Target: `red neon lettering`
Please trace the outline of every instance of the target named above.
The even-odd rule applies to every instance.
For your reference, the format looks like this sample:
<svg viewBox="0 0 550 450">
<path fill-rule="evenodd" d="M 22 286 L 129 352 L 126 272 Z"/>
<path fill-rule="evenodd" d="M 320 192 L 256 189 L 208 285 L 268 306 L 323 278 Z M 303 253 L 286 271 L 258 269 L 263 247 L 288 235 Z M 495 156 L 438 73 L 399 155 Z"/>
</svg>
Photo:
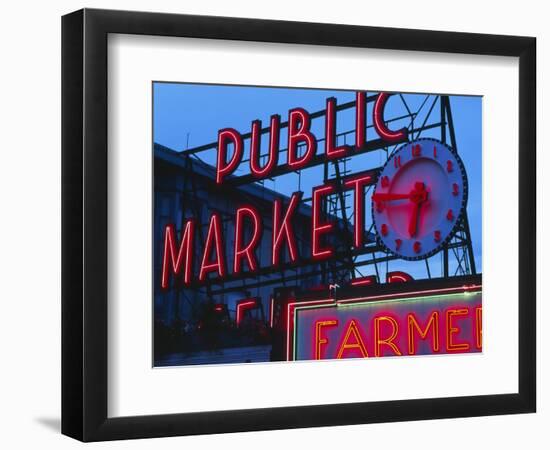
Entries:
<svg viewBox="0 0 550 450">
<path fill-rule="evenodd" d="M 337 359 L 342 359 L 344 352 L 351 350 L 359 350 L 363 358 L 367 358 L 368 354 L 367 350 L 360 333 L 357 325 L 355 321 L 351 320 L 348 325 L 345 336 L 340 345 L 337 355 Z M 350 337 L 353 335 L 354 342 L 349 343 Z"/>
<path fill-rule="evenodd" d="M 242 266 L 242 260 L 246 259 L 248 266 L 251 271 L 257 270 L 258 264 L 254 251 L 258 244 L 261 236 L 260 225 L 261 222 L 260 215 L 257 210 L 250 206 L 244 206 L 237 209 L 235 227 L 234 254 L 233 273 L 240 273 Z M 248 243 L 243 246 L 244 220 L 247 216 L 253 224 L 252 237 Z"/>
<path fill-rule="evenodd" d="M 476 328 L 475 326 L 476 334 L 475 332 L 476 338 L 476 347 L 479 349 L 483 348 L 482 347 L 482 307 L 480 306 L 475 309 L 476 313 Z"/>
<path fill-rule="evenodd" d="M 355 218 L 354 229 L 354 244 L 357 249 L 363 246 L 364 225 L 364 210 L 365 200 L 364 187 L 370 183 L 372 178 L 370 175 L 367 175 L 351 179 L 345 182 L 345 186 L 354 189 L 354 214 Z"/>
<path fill-rule="evenodd" d="M 241 160 L 243 152 L 243 141 L 239 132 L 231 128 L 227 128 L 219 131 L 218 134 L 218 147 L 217 162 L 216 183 L 221 184 L 224 178 L 236 169 Z M 234 146 L 233 154 L 229 163 L 226 163 L 227 151 L 227 146 L 230 141 Z"/>
<path fill-rule="evenodd" d="M 204 251 L 199 274 L 199 280 L 204 281 L 208 272 L 217 272 L 220 277 L 224 276 L 226 271 L 225 266 L 225 259 L 222 240 L 221 223 L 221 218 L 219 213 L 213 213 L 210 220 Z M 209 261 L 209 257 L 213 249 L 215 252 L 215 258 Z"/>
<path fill-rule="evenodd" d="M 439 313 L 435 310 L 431 315 L 423 330 L 414 315 L 411 313 L 407 315 L 408 331 L 408 353 L 412 355 L 416 354 L 415 347 L 415 336 L 414 332 L 415 330 L 422 340 L 426 339 L 431 327 L 432 333 L 432 352 L 439 352 Z"/>
<path fill-rule="evenodd" d="M 333 248 L 321 248 L 320 241 L 321 235 L 331 232 L 334 226 L 334 223 L 328 222 L 320 223 L 320 211 L 321 207 L 320 203 L 322 195 L 328 195 L 334 191 L 334 185 L 325 185 L 323 186 L 314 188 L 312 192 L 312 206 L 313 210 L 312 217 L 312 256 L 315 260 L 330 258 L 334 252 Z"/>
<path fill-rule="evenodd" d="M 360 150 L 365 146 L 366 142 L 366 97 L 365 92 L 359 91 L 356 94 L 356 137 L 355 142 L 356 150 Z"/>
<path fill-rule="evenodd" d="M 193 246 L 193 238 L 195 222 L 192 218 L 185 223 L 183 234 L 178 251 L 176 253 L 176 243 L 175 228 L 173 224 L 167 225 L 165 229 L 165 235 L 161 282 L 161 287 L 166 290 L 169 285 L 169 280 L 170 270 L 177 276 L 184 267 L 183 280 L 184 284 L 189 284 L 191 280 L 192 270 Z"/>
<path fill-rule="evenodd" d="M 257 305 L 257 304 L 256 300 L 252 299 L 245 299 L 243 300 L 242 300 L 237 303 L 236 312 L 236 322 L 237 326 L 239 326 L 242 320 L 243 314 L 245 310 L 254 309 Z"/>
<path fill-rule="evenodd" d="M 395 142 L 405 140 L 407 137 L 407 129 L 405 128 L 397 131 L 393 131 L 387 128 L 384 121 L 384 108 L 389 97 L 389 93 L 380 93 L 375 102 L 373 113 L 373 121 L 374 127 L 379 136 L 385 141 L 390 142 Z"/>
<path fill-rule="evenodd" d="M 386 345 L 391 348 L 396 355 L 401 356 L 402 354 L 400 350 L 393 341 L 395 340 L 398 334 L 399 327 L 397 321 L 393 317 L 387 316 L 381 316 L 374 319 L 374 330 L 375 352 L 376 357 L 382 356 L 380 349 L 381 345 Z M 380 334 L 380 322 L 386 322 L 390 324 L 392 328 L 392 330 L 389 337 L 381 338 Z"/>
<path fill-rule="evenodd" d="M 407 273 L 400 271 L 392 271 L 387 273 L 386 278 L 386 282 L 389 283 L 395 283 L 412 281 L 413 277 Z"/>
<path fill-rule="evenodd" d="M 348 145 L 336 146 L 336 99 L 332 97 L 327 99 L 326 104 L 325 127 L 325 154 L 328 159 L 338 158 L 344 156 L 350 148 Z"/>
<path fill-rule="evenodd" d="M 268 161 L 263 168 L 260 165 L 260 157 L 261 125 L 260 119 L 252 122 L 251 142 L 250 153 L 250 167 L 252 175 L 257 178 L 261 178 L 267 176 L 278 163 L 278 159 L 280 132 L 280 115 L 272 115 L 270 123 L 270 135 Z"/>
<path fill-rule="evenodd" d="M 338 322 L 337 320 L 326 320 L 324 321 L 319 321 L 315 322 L 315 359 L 318 360 L 322 359 L 322 347 L 328 343 L 328 339 L 322 336 L 322 328 L 327 327 L 337 326 Z"/>
<path fill-rule="evenodd" d="M 465 342 L 457 343 L 459 342 L 453 342 L 453 336 L 460 332 L 460 328 L 454 326 L 453 321 L 453 317 L 457 316 L 459 317 L 468 315 L 469 311 L 466 307 L 461 309 L 452 309 L 446 311 L 446 346 L 448 352 L 455 351 L 468 351 L 470 347 L 469 343 Z"/>
<path fill-rule="evenodd" d="M 290 202 L 286 212 L 282 220 L 281 219 L 282 200 L 278 199 L 274 200 L 273 217 L 272 257 L 272 264 L 275 265 L 279 264 L 281 245 L 286 241 L 291 262 L 295 262 L 298 257 L 297 249 L 293 229 L 291 225 L 291 219 L 302 197 L 302 192 L 296 192 L 292 194 Z"/>
<path fill-rule="evenodd" d="M 350 283 L 353 286 L 363 286 L 375 284 L 377 283 L 377 279 L 375 275 L 369 275 L 371 276 L 367 276 L 353 279 Z"/>
<path fill-rule="evenodd" d="M 308 112 L 302 108 L 297 108 L 289 111 L 288 138 L 288 158 L 287 163 L 292 169 L 296 170 L 305 166 L 316 153 L 317 143 L 315 137 L 310 131 L 310 117 Z M 298 143 L 301 142 L 306 142 L 306 150 L 302 157 L 298 157 L 297 153 Z"/>
</svg>

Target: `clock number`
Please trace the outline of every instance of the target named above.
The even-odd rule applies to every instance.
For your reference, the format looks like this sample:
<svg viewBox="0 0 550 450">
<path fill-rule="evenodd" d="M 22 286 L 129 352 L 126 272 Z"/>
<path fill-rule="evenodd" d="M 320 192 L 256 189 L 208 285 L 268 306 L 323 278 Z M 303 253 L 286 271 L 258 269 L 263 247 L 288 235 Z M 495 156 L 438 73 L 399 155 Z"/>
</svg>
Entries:
<svg viewBox="0 0 550 450">
<path fill-rule="evenodd" d="M 385 223 L 381 225 L 381 233 L 384 237 L 385 236 L 388 234 L 388 228 L 387 223 L 386 225 Z"/>
<path fill-rule="evenodd" d="M 388 177 L 389 176 L 383 176 L 381 179 L 381 186 L 382 188 L 386 188 L 389 187 L 390 181 Z"/>
<path fill-rule="evenodd" d="M 421 154 L 421 148 L 420 144 L 416 144 L 411 147 L 412 152 L 412 157 L 419 157 Z"/>
<path fill-rule="evenodd" d="M 396 239 L 395 242 L 396 250 L 398 251 L 400 249 L 402 244 L 402 240 L 400 239 Z"/>
<path fill-rule="evenodd" d="M 434 238 L 435 242 L 440 242 L 441 238 L 441 231 L 439 230 L 435 230 L 434 233 Z"/>
<path fill-rule="evenodd" d="M 451 160 L 447 160 L 447 162 L 446 166 L 447 172 L 452 172 L 453 170 L 453 164 Z"/>
<path fill-rule="evenodd" d="M 450 209 L 449 209 L 446 216 L 447 220 L 452 221 L 454 219 L 454 215 L 452 210 Z"/>
<path fill-rule="evenodd" d="M 458 196 L 459 194 L 459 187 L 457 183 L 453 183 L 452 195 L 454 196 Z"/>
<path fill-rule="evenodd" d="M 421 250 L 421 242 L 419 241 L 415 241 L 413 245 L 413 249 L 415 253 L 419 253 Z"/>
<path fill-rule="evenodd" d="M 400 155 L 395 157 L 394 158 L 394 167 L 396 168 L 400 168 L 401 166 L 401 162 Z"/>
<path fill-rule="evenodd" d="M 384 210 L 384 202 L 378 201 L 380 202 L 376 202 L 376 210 L 378 213 L 382 213 Z"/>
<path fill-rule="evenodd" d="M 433 157 L 436 158 L 437 158 L 437 148 L 434 144 L 433 153 Z"/>
</svg>

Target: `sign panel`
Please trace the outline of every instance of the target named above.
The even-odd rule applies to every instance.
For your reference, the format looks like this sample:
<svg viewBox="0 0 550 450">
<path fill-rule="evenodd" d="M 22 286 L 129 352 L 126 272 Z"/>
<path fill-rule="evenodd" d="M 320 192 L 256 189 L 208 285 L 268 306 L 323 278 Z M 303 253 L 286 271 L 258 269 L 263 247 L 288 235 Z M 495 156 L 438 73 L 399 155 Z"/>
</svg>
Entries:
<svg viewBox="0 0 550 450">
<path fill-rule="evenodd" d="M 482 297 L 481 286 L 466 286 L 461 288 L 411 292 L 391 296 L 361 297 L 339 301 L 325 300 L 297 303 L 289 309 L 294 328 L 289 341 L 289 359 L 302 360 L 355 358 L 480 352 L 482 348 Z"/>
</svg>

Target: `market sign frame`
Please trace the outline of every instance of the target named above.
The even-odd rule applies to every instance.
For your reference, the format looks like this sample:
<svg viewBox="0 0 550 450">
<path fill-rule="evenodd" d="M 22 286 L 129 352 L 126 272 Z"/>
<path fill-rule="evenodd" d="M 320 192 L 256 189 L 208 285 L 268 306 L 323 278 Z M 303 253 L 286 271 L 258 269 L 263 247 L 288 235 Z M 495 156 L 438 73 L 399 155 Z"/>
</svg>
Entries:
<svg viewBox="0 0 550 450">
<path fill-rule="evenodd" d="M 391 293 L 354 295 L 343 298 L 322 298 L 291 302 L 287 306 L 287 360 L 305 360 L 338 359 L 359 357 L 368 358 L 373 357 L 482 352 L 482 288 L 479 276 L 459 280 L 454 286 L 443 280 L 435 280 L 429 283 L 408 283 L 398 292 Z"/>
</svg>

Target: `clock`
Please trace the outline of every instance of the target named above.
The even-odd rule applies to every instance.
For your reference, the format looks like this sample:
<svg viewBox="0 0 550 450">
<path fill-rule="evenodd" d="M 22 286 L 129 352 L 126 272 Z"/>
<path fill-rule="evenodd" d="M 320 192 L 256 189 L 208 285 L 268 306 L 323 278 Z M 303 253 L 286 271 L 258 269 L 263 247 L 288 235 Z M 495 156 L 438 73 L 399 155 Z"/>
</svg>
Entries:
<svg viewBox="0 0 550 450">
<path fill-rule="evenodd" d="M 468 189 L 467 176 L 462 161 L 453 149 L 439 140 L 424 138 L 407 143 L 393 152 L 380 172 L 372 197 L 372 209 L 373 221 L 379 242 L 390 252 L 406 260 L 418 260 L 435 254 L 451 239 L 462 217 L 467 203 Z"/>
</svg>

